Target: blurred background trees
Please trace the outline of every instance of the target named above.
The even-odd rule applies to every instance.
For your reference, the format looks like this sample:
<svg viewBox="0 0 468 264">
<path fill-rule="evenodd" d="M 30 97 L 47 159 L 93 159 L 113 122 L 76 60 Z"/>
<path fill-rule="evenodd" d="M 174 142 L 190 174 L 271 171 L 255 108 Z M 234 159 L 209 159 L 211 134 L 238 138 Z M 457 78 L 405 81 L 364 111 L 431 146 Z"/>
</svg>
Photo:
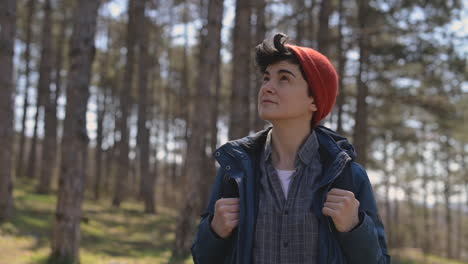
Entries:
<svg viewBox="0 0 468 264">
<path fill-rule="evenodd" d="M 468 114 L 467 28 L 468 6 L 462 1 L 299 0 L 295 1 L 271 0 L 200 0 L 127 0 L 86 1 L 66 0 L 0 0 L 0 186 L 0 222 L 12 221 L 16 183 L 27 181 L 37 193 L 58 197 L 53 227 L 51 256 L 76 258 L 81 237 L 79 223 L 88 218 L 82 209 L 83 200 L 103 201 L 117 210 L 127 200 L 142 204 L 142 214 L 160 214 L 159 208 L 168 208 L 174 212 L 173 243 L 168 249 L 176 255 L 187 256 L 199 215 L 205 207 L 216 170 L 211 153 L 227 140 L 239 138 L 264 128 L 267 124 L 256 115 L 256 99 L 261 77 L 254 64 L 254 46 L 278 32 L 284 32 L 297 44 L 316 48 L 331 59 L 340 74 L 340 94 L 334 110 L 323 124 L 350 138 L 358 154 L 358 161 L 367 167 L 379 204 L 379 213 L 387 231 L 390 248 L 395 255 L 407 248 L 415 248 L 427 255 L 436 255 L 468 262 L 468 189 L 467 156 L 468 126 L 465 119 Z"/>
</svg>

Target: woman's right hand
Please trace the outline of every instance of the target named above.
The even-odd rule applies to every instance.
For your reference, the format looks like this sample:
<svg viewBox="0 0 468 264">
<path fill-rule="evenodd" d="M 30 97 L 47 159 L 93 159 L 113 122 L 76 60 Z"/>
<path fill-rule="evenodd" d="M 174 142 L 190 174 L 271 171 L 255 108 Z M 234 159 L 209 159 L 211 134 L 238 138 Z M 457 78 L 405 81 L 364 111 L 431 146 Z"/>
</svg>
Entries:
<svg viewBox="0 0 468 264">
<path fill-rule="evenodd" d="M 214 216 L 211 222 L 211 227 L 218 236 L 222 238 L 226 238 L 230 236 L 232 232 L 237 226 L 239 222 L 240 200 L 239 198 L 222 198 L 217 200 L 215 204 L 215 209 Z"/>
</svg>

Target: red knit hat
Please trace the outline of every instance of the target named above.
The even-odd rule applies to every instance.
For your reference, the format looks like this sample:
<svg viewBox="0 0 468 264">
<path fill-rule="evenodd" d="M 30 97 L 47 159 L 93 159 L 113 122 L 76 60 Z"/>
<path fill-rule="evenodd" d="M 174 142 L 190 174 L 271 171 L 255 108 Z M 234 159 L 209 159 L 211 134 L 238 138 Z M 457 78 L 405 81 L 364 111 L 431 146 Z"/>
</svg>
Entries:
<svg viewBox="0 0 468 264">
<path fill-rule="evenodd" d="M 320 121 L 326 117 L 331 111 L 336 101 L 336 98 L 338 94 L 338 75 L 334 67 L 326 56 L 311 48 L 303 47 L 287 44 L 286 46 L 293 52 L 299 61 L 305 74 L 305 78 L 311 90 L 317 108 L 312 121 L 312 126 L 316 127 Z"/>
</svg>

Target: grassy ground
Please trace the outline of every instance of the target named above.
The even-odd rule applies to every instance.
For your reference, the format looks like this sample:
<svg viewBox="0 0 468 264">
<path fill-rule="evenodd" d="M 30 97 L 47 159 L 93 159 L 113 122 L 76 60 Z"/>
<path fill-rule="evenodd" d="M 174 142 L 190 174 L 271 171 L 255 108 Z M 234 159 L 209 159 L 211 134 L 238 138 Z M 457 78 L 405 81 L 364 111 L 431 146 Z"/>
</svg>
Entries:
<svg viewBox="0 0 468 264">
<path fill-rule="evenodd" d="M 193 263 L 190 258 L 184 259 L 172 258 L 170 249 L 174 238 L 175 218 L 175 212 L 167 208 L 159 207 L 157 215 L 143 215 L 141 203 L 133 202 L 125 202 L 119 210 L 110 207 L 110 201 L 105 199 L 97 203 L 87 198 L 84 204 L 84 214 L 90 221 L 81 224 L 82 232 L 82 239 L 80 255 L 82 264 L 132 264 Z M 16 183 L 14 192 L 16 212 L 12 221 L 0 225 L 0 264 L 45 264 L 50 251 L 50 237 L 56 201 L 56 195 L 40 195 L 34 193 L 31 184 L 23 183 Z M 462 262 L 451 261 L 435 256 L 429 256 L 425 260 L 422 253 L 414 248 L 390 252 L 393 259 L 392 263 L 399 264 L 462 264 Z"/>
<path fill-rule="evenodd" d="M 397 264 L 467 264 L 464 262 L 454 260 L 450 260 L 439 256 L 429 255 L 425 257 L 420 249 L 407 248 L 400 250 L 393 250 L 391 254 L 393 259 L 392 263 Z"/>
<path fill-rule="evenodd" d="M 175 216 L 174 212 L 166 208 L 159 207 L 157 215 L 143 215 L 141 203 L 131 202 L 123 203 L 120 209 L 111 208 L 109 199 L 98 202 L 86 200 L 83 207 L 85 216 L 90 221 L 81 224 L 82 238 L 80 253 L 82 264 L 150 264 L 167 263 L 171 259 L 171 263 L 192 263 L 191 259 L 177 259 L 171 258 L 171 247 L 174 238 Z M 16 183 L 14 192 L 16 212 L 12 221 L 0 225 L 0 264 L 45 264 L 50 251 L 50 237 L 56 201 L 55 195 L 43 195 L 35 194 L 31 188 L 25 184 Z"/>
</svg>

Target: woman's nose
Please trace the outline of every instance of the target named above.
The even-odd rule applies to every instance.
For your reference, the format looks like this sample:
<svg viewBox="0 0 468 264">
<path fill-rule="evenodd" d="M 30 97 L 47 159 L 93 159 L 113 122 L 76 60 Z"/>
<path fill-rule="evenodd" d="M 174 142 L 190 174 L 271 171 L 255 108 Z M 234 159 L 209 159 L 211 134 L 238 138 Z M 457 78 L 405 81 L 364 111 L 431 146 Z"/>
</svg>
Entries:
<svg viewBox="0 0 468 264">
<path fill-rule="evenodd" d="M 275 88 L 272 81 L 270 80 L 266 82 L 262 85 L 261 90 L 265 93 L 273 93 L 275 92 Z"/>
</svg>

